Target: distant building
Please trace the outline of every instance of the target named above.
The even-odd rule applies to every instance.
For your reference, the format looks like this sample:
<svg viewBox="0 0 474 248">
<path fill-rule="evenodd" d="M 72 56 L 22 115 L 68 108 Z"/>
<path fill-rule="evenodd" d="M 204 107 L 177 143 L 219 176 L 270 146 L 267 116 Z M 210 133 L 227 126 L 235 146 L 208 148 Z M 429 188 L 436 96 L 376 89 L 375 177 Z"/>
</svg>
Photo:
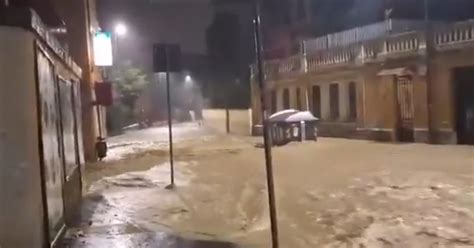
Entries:
<svg viewBox="0 0 474 248">
<path fill-rule="evenodd" d="M 274 1 L 270 0 L 265 0 L 262 5 L 263 32 L 264 38 L 264 50 L 266 59 L 271 59 L 288 56 L 298 52 L 299 44 L 302 39 L 312 36 L 313 28 L 313 17 L 311 4 L 311 0 L 278 0 Z"/>
</svg>

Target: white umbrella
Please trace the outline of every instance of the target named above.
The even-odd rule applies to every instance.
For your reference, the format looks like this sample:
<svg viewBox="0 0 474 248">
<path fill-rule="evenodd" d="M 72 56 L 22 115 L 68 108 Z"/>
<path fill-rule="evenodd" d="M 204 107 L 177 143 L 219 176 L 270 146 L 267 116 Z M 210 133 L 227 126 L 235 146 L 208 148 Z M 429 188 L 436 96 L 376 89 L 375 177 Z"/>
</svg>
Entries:
<svg viewBox="0 0 474 248">
<path fill-rule="evenodd" d="M 298 111 L 294 109 L 286 109 L 288 110 L 283 110 L 275 113 L 269 117 L 269 121 L 274 122 L 286 121 L 287 118 L 294 114 L 298 113 Z"/>
<path fill-rule="evenodd" d="M 315 121 L 320 120 L 314 116 L 311 112 L 307 111 L 301 111 L 303 112 L 298 112 L 293 114 L 289 116 L 284 120 L 287 122 L 293 122 L 310 121 Z"/>
</svg>

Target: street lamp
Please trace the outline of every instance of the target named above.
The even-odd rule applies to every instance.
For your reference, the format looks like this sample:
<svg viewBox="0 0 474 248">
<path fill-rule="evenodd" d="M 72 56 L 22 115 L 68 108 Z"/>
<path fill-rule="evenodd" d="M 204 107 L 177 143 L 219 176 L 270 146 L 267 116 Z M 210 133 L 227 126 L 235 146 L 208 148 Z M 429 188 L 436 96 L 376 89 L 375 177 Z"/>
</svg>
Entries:
<svg viewBox="0 0 474 248">
<path fill-rule="evenodd" d="M 189 75 L 186 75 L 185 80 L 186 83 L 191 83 L 192 79 L 193 78 Z"/>
<path fill-rule="evenodd" d="M 113 41 L 114 42 L 113 47 L 113 56 L 115 59 L 116 65 L 118 62 L 118 53 L 119 37 L 122 37 L 126 35 L 127 33 L 127 26 L 126 26 L 122 23 L 117 23 L 115 26 L 114 30 Z"/>
<path fill-rule="evenodd" d="M 118 36 L 122 36 L 126 35 L 127 31 L 127 27 L 123 24 L 122 23 L 118 23 L 115 27 L 115 34 Z"/>
</svg>

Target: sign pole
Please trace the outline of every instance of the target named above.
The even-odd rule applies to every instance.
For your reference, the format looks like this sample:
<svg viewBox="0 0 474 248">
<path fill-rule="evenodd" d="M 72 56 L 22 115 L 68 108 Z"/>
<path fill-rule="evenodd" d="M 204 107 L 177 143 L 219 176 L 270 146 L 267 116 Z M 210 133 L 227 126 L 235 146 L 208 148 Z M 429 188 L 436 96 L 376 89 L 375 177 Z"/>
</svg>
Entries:
<svg viewBox="0 0 474 248">
<path fill-rule="evenodd" d="M 170 74 L 172 72 L 180 72 L 181 70 L 180 59 L 181 53 L 179 45 L 175 44 L 158 43 L 153 45 L 153 65 L 155 73 L 166 73 L 166 90 L 167 112 L 169 143 L 170 182 L 166 189 L 171 189 L 175 187 L 174 165 L 173 142 L 172 117 Z"/>
<path fill-rule="evenodd" d="M 166 188 L 174 188 L 175 184 L 174 175 L 174 165 L 173 144 L 172 122 L 172 115 L 171 111 L 172 111 L 171 105 L 170 86 L 170 70 L 169 61 L 170 63 L 169 56 L 169 48 L 167 45 L 165 49 L 166 57 L 166 80 L 167 102 L 167 117 L 168 121 L 169 141 L 169 148 L 170 170 L 170 185 Z"/>
<path fill-rule="evenodd" d="M 262 54 L 262 37 L 261 30 L 260 7 L 259 0 L 255 0 L 255 18 L 254 22 L 256 57 L 258 69 L 258 82 L 261 93 L 260 95 L 262 115 L 263 135 L 265 156 L 266 170 L 268 194 L 270 218 L 272 244 L 272 248 L 279 248 L 277 214 L 276 208 L 275 191 L 273 173 L 271 139 L 269 130 L 268 119 L 265 82 L 264 68 Z"/>
</svg>

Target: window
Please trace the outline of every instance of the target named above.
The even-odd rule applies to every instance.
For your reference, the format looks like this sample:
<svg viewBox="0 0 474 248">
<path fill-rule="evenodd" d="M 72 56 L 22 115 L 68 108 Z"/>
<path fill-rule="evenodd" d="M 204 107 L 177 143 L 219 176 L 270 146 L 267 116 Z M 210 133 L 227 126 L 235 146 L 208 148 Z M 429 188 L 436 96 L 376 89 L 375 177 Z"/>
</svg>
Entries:
<svg viewBox="0 0 474 248">
<path fill-rule="evenodd" d="M 356 120 L 357 116 L 357 107 L 356 88 L 356 83 L 354 82 L 350 82 L 349 85 L 349 120 Z"/>
<path fill-rule="evenodd" d="M 273 113 L 277 112 L 277 91 L 275 90 L 274 89 L 271 93 L 271 104 L 270 102 L 271 106 L 270 107 L 271 113 Z"/>
<path fill-rule="evenodd" d="M 337 84 L 331 84 L 330 87 L 330 118 L 331 120 L 335 120 L 339 119 L 339 85 Z"/>
<path fill-rule="evenodd" d="M 320 118 L 321 116 L 321 93 L 320 86 L 316 85 L 312 87 L 312 112 L 314 116 Z"/>
<path fill-rule="evenodd" d="M 296 91 L 296 106 L 297 110 L 302 110 L 301 101 L 301 92 L 300 88 L 297 88 Z"/>
<path fill-rule="evenodd" d="M 289 109 L 290 107 L 289 91 L 290 90 L 286 88 L 285 90 L 284 88 L 283 95 L 283 105 L 284 109 Z"/>
</svg>

